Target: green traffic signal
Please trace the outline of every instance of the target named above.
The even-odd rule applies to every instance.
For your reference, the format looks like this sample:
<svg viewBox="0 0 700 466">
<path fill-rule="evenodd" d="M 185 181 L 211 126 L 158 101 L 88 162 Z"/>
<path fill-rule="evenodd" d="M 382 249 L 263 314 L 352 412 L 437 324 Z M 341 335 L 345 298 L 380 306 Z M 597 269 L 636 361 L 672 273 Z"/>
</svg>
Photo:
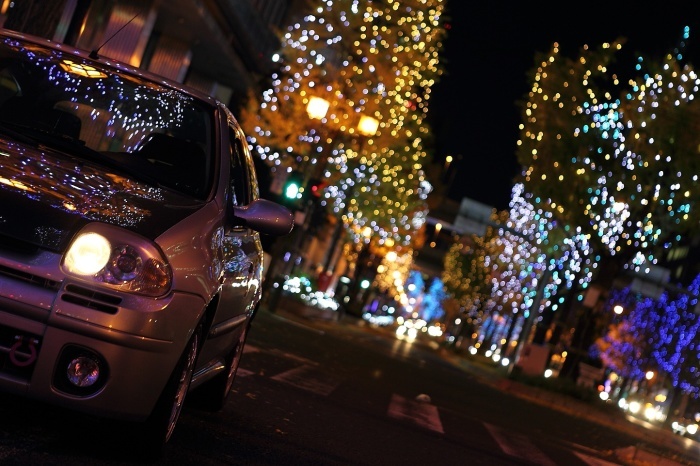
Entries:
<svg viewBox="0 0 700 466">
<path fill-rule="evenodd" d="M 294 181 L 291 181 L 286 184 L 284 191 L 284 194 L 286 198 L 294 200 L 300 197 L 300 184 Z"/>
<path fill-rule="evenodd" d="M 303 197 L 304 193 L 304 184 L 303 186 L 304 177 L 299 172 L 292 172 L 285 181 L 282 193 L 284 198 L 288 204 L 295 205 L 299 203 Z"/>
</svg>

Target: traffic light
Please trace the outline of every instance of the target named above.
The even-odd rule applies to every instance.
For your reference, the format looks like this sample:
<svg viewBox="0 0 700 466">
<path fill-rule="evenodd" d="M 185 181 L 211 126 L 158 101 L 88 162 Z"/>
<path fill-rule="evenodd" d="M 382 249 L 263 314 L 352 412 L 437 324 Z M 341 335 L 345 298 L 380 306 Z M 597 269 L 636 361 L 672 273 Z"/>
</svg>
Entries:
<svg viewBox="0 0 700 466">
<path fill-rule="evenodd" d="M 326 184 L 322 179 L 314 178 L 309 181 L 307 189 L 311 196 L 318 197 L 316 198 L 322 197 Z"/>
<path fill-rule="evenodd" d="M 282 194 L 284 202 L 290 206 L 298 206 L 301 200 L 304 189 L 303 184 L 303 176 L 297 172 L 291 172 L 284 183 Z"/>
<path fill-rule="evenodd" d="M 285 186 L 284 190 L 284 194 L 286 198 L 291 200 L 295 200 L 301 197 L 300 190 L 301 187 L 299 182 L 296 180 L 288 180 Z"/>
</svg>

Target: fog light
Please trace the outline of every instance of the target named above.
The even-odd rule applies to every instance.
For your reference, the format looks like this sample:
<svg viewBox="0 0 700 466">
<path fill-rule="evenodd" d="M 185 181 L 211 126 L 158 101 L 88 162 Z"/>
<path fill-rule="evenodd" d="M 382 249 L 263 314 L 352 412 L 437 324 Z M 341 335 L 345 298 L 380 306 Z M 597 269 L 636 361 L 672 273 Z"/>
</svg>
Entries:
<svg viewBox="0 0 700 466">
<path fill-rule="evenodd" d="M 68 345 L 62 349 L 56 364 L 53 379 L 53 387 L 58 391 L 72 395 L 82 397 L 93 396 L 103 388 L 109 379 L 110 373 L 108 362 L 100 354 L 86 347 L 74 345 Z"/>
<path fill-rule="evenodd" d="M 78 387 L 88 387 L 93 385 L 98 380 L 100 373 L 100 368 L 98 363 L 90 357 L 80 356 L 70 361 L 67 370 L 67 377 L 70 383 Z"/>
</svg>

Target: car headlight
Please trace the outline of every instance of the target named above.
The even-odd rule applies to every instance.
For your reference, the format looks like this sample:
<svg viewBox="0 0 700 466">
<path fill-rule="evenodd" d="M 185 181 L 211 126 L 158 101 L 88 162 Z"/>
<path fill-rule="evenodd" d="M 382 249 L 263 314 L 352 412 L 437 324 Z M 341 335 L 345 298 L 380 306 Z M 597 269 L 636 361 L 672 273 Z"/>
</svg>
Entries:
<svg viewBox="0 0 700 466">
<path fill-rule="evenodd" d="M 144 238 L 122 229 L 102 224 L 94 224 L 87 227 L 77 235 L 67 250 L 62 264 L 65 273 L 85 279 L 89 279 L 97 283 L 104 284 L 113 289 L 153 296 L 161 296 L 168 292 L 172 283 L 172 275 L 171 270 L 156 245 Z"/>
</svg>

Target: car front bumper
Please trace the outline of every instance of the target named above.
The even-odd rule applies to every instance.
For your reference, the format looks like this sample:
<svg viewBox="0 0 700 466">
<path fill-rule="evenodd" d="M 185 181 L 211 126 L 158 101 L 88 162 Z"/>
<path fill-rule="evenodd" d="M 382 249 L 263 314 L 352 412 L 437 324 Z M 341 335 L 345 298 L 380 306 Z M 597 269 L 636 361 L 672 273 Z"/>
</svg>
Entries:
<svg viewBox="0 0 700 466">
<path fill-rule="evenodd" d="M 160 299 L 104 293 L 66 280 L 46 279 L 57 274 L 19 274 L 16 267 L 8 267 L 0 263 L 0 390 L 102 417 L 140 421 L 148 417 L 202 312 L 205 303 L 201 297 L 192 294 L 174 293 Z M 100 381 L 91 387 L 76 387 L 67 381 L 67 365 L 74 356 L 83 354 L 100 364 Z"/>
</svg>

